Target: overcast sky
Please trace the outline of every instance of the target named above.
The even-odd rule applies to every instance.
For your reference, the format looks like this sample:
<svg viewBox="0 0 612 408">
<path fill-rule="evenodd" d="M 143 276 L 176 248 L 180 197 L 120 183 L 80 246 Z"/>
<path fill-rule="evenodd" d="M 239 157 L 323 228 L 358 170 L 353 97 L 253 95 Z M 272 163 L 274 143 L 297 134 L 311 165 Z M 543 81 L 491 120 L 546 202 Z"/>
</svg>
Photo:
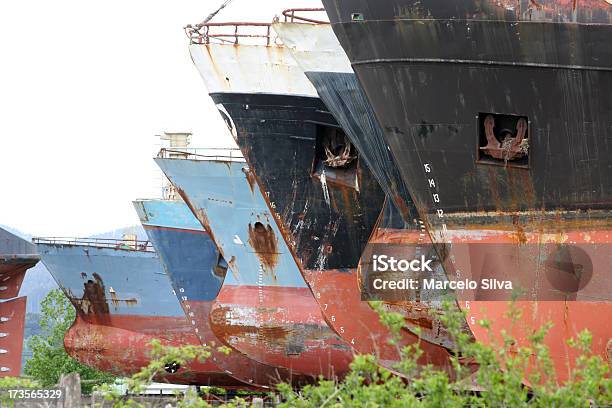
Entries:
<svg viewBox="0 0 612 408">
<path fill-rule="evenodd" d="M 222 0 L 146 0 L 116 0 L 94 1 L 70 0 L 0 1 L 0 223 L 36 236 L 85 236 L 139 223 L 130 200 L 158 195 L 152 158 L 156 143 L 154 135 L 164 131 L 190 131 L 194 133 L 193 146 L 229 146 L 233 144 L 188 54 L 188 42 L 182 30 L 183 25 L 199 22 L 221 4 Z M 320 7 L 318 0 L 280 1 L 235 0 L 212 21 L 269 21 L 285 7 Z"/>
</svg>

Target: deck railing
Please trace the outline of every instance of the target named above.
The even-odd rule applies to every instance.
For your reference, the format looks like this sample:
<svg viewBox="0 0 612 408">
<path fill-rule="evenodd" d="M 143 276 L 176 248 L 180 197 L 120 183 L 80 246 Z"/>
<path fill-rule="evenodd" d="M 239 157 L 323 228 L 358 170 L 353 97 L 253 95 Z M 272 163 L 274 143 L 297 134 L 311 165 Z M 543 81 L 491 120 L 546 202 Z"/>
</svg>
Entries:
<svg viewBox="0 0 612 408">
<path fill-rule="evenodd" d="M 192 25 L 188 25 L 184 27 L 185 32 L 191 43 L 196 44 L 209 44 L 212 42 L 224 43 L 237 45 L 243 40 L 256 40 L 255 43 L 260 44 L 282 46 L 282 44 L 272 29 L 271 23 L 255 22 L 230 22 L 216 23 L 208 22 Z M 281 11 L 285 22 L 299 22 L 315 24 L 329 24 L 328 20 L 322 19 L 318 16 L 326 16 L 324 8 L 292 8 Z M 275 17 L 274 22 L 280 21 L 278 17 Z"/>
<path fill-rule="evenodd" d="M 321 20 L 309 17 L 304 16 L 304 14 L 313 13 L 311 14 L 317 13 L 322 14 L 326 16 L 324 8 L 290 8 L 292 9 L 287 9 L 282 12 L 285 22 L 303 22 L 317 24 L 329 24 L 329 21 Z"/>
<path fill-rule="evenodd" d="M 246 162 L 240 150 L 236 148 L 182 148 L 179 150 L 167 148 L 162 148 L 158 154 L 158 158 L 170 158 L 192 160 L 212 161 L 231 162 Z"/>
<path fill-rule="evenodd" d="M 185 32 L 192 43 L 199 44 L 210 44 L 212 40 L 214 42 L 233 44 L 239 44 L 240 39 L 255 39 L 257 44 L 261 39 L 261 43 L 267 45 L 281 45 L 277 43 L 277 36 L 273 35 L 271 28 L 271 23 L 243 22 L 227 22 L 223 23 L 208 23 L 192 25 L 188 25 L 184 27 Z"/>
<path fill-rule="evenodd" d="M 31 239 L 34 244 L 60 245 L 73 246 L 80 246 L 100 248 L 106 248 L 127 250 L 145 252 L 155 252 L 155 251 L 152 245 L 148 240 L 128 239 L 87 238 L 63 237 L 40 237 Z"/>
</svg>

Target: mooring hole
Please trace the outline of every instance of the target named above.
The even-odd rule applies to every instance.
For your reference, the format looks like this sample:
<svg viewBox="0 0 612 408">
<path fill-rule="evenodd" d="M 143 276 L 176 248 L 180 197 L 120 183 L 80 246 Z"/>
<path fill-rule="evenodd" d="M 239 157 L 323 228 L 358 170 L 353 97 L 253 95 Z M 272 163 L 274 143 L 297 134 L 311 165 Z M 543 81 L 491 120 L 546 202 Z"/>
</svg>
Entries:
<svg viewBox="0 0 612 408">
<path fill-rule="evenodd" d="M 486 164 L 499 165 L 509 167 L 514 167 L 529 168 L 529 150 L 530 146 L 529 129 L 529 121 L 527 116 L 521 115 L 479 112 L 477 117 L 478 123 L 477 156 L 477 164 Z"/>
<path fill-rule="evenodd" d="M 358 179 L 358 153 L 342 129 L 333 126 L 317 125 L 316 145 L 314 162 L 312 175 L 326 182 L 334 183 L 359 190 Z"/>
<path fill-rule="evenodd" d="M 266 229 L 264 225 L 260 222 L 255 222 L 254 227 L 254 231 L 258 233 L 265 233 L 266 231 Z"/>
</svg>

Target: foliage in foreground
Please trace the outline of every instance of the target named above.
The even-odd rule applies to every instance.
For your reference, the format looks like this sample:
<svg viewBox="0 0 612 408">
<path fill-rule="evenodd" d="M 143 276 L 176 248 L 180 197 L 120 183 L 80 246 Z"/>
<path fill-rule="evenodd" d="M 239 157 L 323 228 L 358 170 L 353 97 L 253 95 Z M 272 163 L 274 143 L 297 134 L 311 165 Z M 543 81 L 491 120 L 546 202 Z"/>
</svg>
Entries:
<svg viewBox="0 0 612 408">
<path fill-rule="evenodd" d="M 452 362 L 458 381 L 452 381 L 448 373 L 417 365 L 417 360 L 422 353 L 418 344 L 401 349 L 403 359 L 395 368 L 411 380 L 406 382 L 378 365 L 374 355 L 355 356 L 350 372 L 342 382 L 323 380 L 295 391 L 289 384 L 279 384 L 276 391 L 282 396 L 282 408 L 347 407 L 524 407 L 606 407 L 612 405 L 612 383 L 609 377 L 609 365 L 591 351 L 592 337 L 588 331 L 581 332 L 578 337 L 568 341 L 569 346 L 578 350 L 580 354 L 568 382 L 560 387 L 556 384 L 550 356 L 543 340 L 551 325 L 543 327 L 531 336 L 529 347 L 516 348 L 513 339 L 503 332 L 503 343 L 495 347 L 471 341 L 470 337 L 460 330 L 465 317 L 449 302 L 441 319 L 455 339 L 457 346 Z M 131 379 L 129 390 L 133 392 L 143 387 L 170 362 L 181 362 L 206 358 L 210 355 L 207 349 L 198 347 L 167 348 L 154 341 L 153 348 L 154 361 Z M 401 315 L 384 311 L 378 303 L 372 303 L 384 322 L 398 336 L 404 321 Z M 202 408 L 210 406 L 191 391 L 178 403 L 178 407 Z M 476 393 L 470 386 L 470 371 L 459 362 L 470 360 L 480 365 L 474 379 L 482 390 Z M 114 407 L 137 407 L 142 405 L 114 394 L 106 387 L 108 399 L 115 402 Z M 520 313 L 511 303 L 509 315 L 516 323 L 520 318 Z M 224 407 L 248 406 L 243 399 L 237 399 Z M 522 382 L 526 377 L 532 386 L 528 389 Z M 527 370 L 530 361 L 535 363 L 535 369 Z M 487 321 L 480 321 L 483 327 L 490 327 Z"/>
<path fill-rule="evenodd" d="M 114 376 L 110 374 L 101 372 L 81 364 L 66 353 L 64 346 L 64 335 L 75 319 L 76 313 L 74 308 L 60 289 L 54 289 L 48 293 L 41 303 L 41 312 L 40 325 L 43 333 L 31 337 L 28 341 L 28 345 L 32 352 L 32 358 L 26 361 L 23 372 L 34 379 L 42 387 L 52 387 L 58 385 L 62 373 L 69 373 L 78 372 L 82 381 L 82 392 L 87 393 L 91 392 L 93 385 L 114 381 Z"/>
<path fill-rule="evenodd" d="M 167 366 L 176 365 L 183 367 L 191 361 L 198 361 L 202 362 L 211 356 L 210 347 L 206 346 L 196 346 L 188 345 L 180 347 L 163 346 L 159 340 L 153 340 L 151 343 L 151 360 L 148 366 L 144 367 L 137 373 L 127 380 L 127 386 L 128 394 L 140 394 L 157 377 L 164 374 Z M 112 403 L 114 408 L 131 408 L 144 407 L 144 405 L 135 401 L 128 396 L 121 394 L 116 388 L 109 384 L 104 384 L 95 388 L 95 392 L 103 394 L 106 400 Z M 194 390 L 190 389 L 178 403 L 177 407 L 182 408 L 200 408 L 209 407 L 210 405 L 200 398 Z M 225 353 L 231 352 L 227 347 L 220 347 L 219 350 Z"/>
<path fill-rule="evenodd" d="M 570 379 L 564 386 L 558 386 L 555 381 L 551 358 L 543 341 L 550 326 L 543 327 L 531 336 L 529 347 L 517 348 L 511 338 L 502 332 L 504 343 L 496 347 L 473 342 L 459 329 L 463 315 L 448 304 L 442 320 L 454 335 L 458 348 L 454 356 L 461 356 L 461 360 L 473 360 L 480 367 L 474 377 L 481 391 L 475 393 L 468 380 L 471 372 L 460 364 L 460 357 L 453 357 L 453 363 L 458 381 L 451 381 L 447 373 L 428 367 L 420 369 L 415 362 L 421 354 L 419 347 L 409 346 L 402 350 L 403 360 L 396 368 L 412 380 L 405 382 L 376 364 L 376 357 L 369 355 L 357 356 L 352 364 L 352 370 L 343 382 L 321 381 L 316 385 L 296 391 L 284 384 L 279 387 L 285 402 L 279 406 L 304 408 L 317 407 L 501 407 L 604 407 L 612 405 L 612 383 L 609 378 L 609 365 L 599 357 L 591 353 L 592 336 L 587 331 L 580 333 L 578 338 L 569 340 L 568 344 L 580 352 Z M 401 315 L 385 312 L 375 304 L 381 314 L 381 318 L 398 334 L 403 323 Z M 510 314 L 514 321 L 520 319 L 520 314 L 511 303 Z M 530 360 L 536 362 L 536 369 L 527 370 Z M 525 377 L 531 383 L 530 389 L 523 384 Z M 480 321 L 482 327 L 490 327 L 486 321 Z"/>
</svg>

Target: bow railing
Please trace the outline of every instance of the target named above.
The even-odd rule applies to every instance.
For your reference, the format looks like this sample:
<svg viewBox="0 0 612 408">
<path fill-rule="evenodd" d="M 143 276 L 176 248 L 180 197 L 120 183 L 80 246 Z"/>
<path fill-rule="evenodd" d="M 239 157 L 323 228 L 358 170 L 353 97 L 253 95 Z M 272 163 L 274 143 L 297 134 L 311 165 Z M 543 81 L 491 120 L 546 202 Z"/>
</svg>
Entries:
<svg viewBox="0 0 612 408">
<path fill-rule="evenodd" d="M 292 9 L 287 9 L 282 12 L 285 22 L 303 22 L 317 24 L 329 24 L 329 21 L 317 19 L 310 17 L 305 16 L 304 14 L 308 15 L 310 13 L 314 14 L 317 13 L 326 16 L 324 8 L 290 8 Z"/>
<path fill-rule="evenodd" d="M 179 149 L 163 148 L 158 152 L 158 158 L 167 158 L 193 160 L 213 161 L 230 162 L 244 162 L 246 161 L 239 148 L 183 148 Z"/>
<path fill-rule="evenodd" d="M 225 22 L 223 23 L 207 23 L 192 25 L 188 25 L 184 27 L 185 32 L 191 43 L 198 44 L 209 44 L 212 42 L 224 43 L 238 45 L 241 40 L 250 39 L 255 39 L 255 43 L 265 43 L 265 45 L 281 45 L 277 43 L 277 36 L 273 35 L 271 28 L 271 23 L 243 22 Z"/>
<path fill-rule="evenodd" d="M 81 246 L 99 248 L 107 248 L 146 252 L 155 252 L 155 251 L 152 245 L 148 240 L 130 239 L 89 238 L 65 237 L 38 237 L 31 240 L 35 244 L 40 244 L 64 246 Z"/>
</svg>

